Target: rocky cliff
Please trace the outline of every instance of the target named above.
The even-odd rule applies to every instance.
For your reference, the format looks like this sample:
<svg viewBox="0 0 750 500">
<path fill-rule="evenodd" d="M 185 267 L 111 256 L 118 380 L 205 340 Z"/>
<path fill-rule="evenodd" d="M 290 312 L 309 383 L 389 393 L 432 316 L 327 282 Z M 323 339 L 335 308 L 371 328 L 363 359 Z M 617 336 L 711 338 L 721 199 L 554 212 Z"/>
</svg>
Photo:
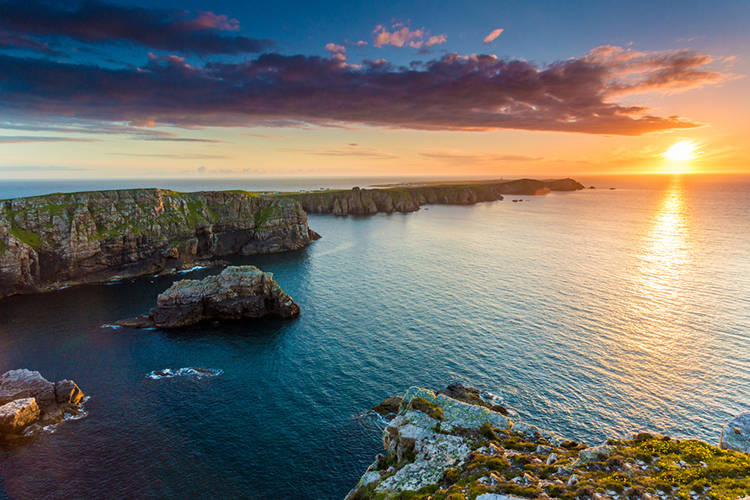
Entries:
<svg viewBox="0 0 750 500">
<path fill-rule="evenodd" d="M 276 196 L 283 198 L 291 198 L 300 202 L 305 211 L 312 213 L 342 215 L 369 215 L 381 212 L 387 213 L 398 212 L 406 213 L 418 210 L 424 204 L 468 205 L 480 202 L 502 200 L 504 194 L 525 195 L 545 194 L 550 191 L 572 191 L 585 188 L 580 183 L 570 178 L 555 180 L 540 180 L 524 179 L 508 181 L 445 184 L 408 185 L 376 189 L 329 190 L 303 193 L 283 193 Z"/>
<path fill-rule="evenodd" d="M 704 498 L 730 499 L 745 498 L 750 494 L 750 455 L 734 450 L 725 450 L 697 440 L 681 440 L 645 433 L 638 434 L 622 439 L 611 439 L 600 445 L 591 447 L 525 423 L 495 395 L 460 385 L 453 385 L 437 393 L 420 387 L 411 387 L 401 399 L 390 398 L 376 408 L 390 418 L 383 434 L 384 454 L 380 454 L 348 495 L 347 499 L 504 500 L 516 498 L 605 499 L 625 498 L 659 500 L 669 498 L 691 499 Z"/>
<path fill-rule="evenodd" d="M 299 249 L 318 236 L 308 228 L 306 214 L 294 199 L 266 198 L 243 192 L 217 192 L 183 193 L 159 189 L 134 189 L 48 195 L 0 201 L 0 298 L 11 294 L 38 291 L 68 284 L 102 281 L 117 276 L 131 276 L 157 272 L 197 260 L 236 254 L 248 255 Z"/>
<path fill-rule="evenodd" d="M 253 266 L 229 266 L 218 275 L 208 277 L 201 280 L 183 280 L 173 283 L 171 287 L 157 297 L 157 306 L 147 315 L 120 321 L 119 326 L 142 328 L 152 327 L 173 328 L 191 325 L 206 320 L 236 320 L 274 315 L 283 318 L 290 318 L 299 314 L 299 306 L 279 286 L 273 279 L 273 274 L 264 272 Z"/>
</svg>

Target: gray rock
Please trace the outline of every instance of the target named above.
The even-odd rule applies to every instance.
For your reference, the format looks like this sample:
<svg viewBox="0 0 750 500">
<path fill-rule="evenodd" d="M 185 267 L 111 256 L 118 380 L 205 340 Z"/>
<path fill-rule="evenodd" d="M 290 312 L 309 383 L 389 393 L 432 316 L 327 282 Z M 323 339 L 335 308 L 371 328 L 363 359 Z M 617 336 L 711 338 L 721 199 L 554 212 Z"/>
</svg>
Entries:
<svg viewBox="0 0 750 500">
<path fill-rule="evenodd" d="M 750 411 L 739 415 L 726 424 L 722 429 L 720 447 L 724 449 L 730 449 L 746 453 L 750 453 Z"/>
<path fill-rule="evenodd" d="M 39 372 L 26 369 L 17 369 L 6 372 L 0 376 L 0 404 L 4 404 L 8 402 L 23 398 L 35 398 L 37 403 L 41 408 L 45 408 L 56 405 L 54 385 L 43 377 Z"/>
<path fill-rule="evenodd" d="M 206 320 L 236 320 L 274 315 L 283 318 L 290 318 L 299 314 L 299 306 L 274 282 L 272 273 L 265 273 L 253 266 L 229 266 L 218 275 L 208 277 L 202 280 L 184 280 L 176 282 L 168 289 L 157 297 L 157 305 L 148 315 L 119 321 L 117 325 L 131 327 L 148 327 L 173 328 L 191 325 Z"/>
</svg>

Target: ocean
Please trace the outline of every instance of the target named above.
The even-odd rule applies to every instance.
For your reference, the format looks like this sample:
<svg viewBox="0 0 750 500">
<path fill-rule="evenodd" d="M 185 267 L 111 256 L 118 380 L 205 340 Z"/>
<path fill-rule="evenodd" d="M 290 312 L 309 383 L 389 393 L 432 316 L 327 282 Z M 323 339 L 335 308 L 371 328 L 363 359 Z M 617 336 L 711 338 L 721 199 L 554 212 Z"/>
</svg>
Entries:
<svg viewBox="0 0 750 500">
<path fill-rule="evenodd" d="M 500 394 L 526 421 L 591 444 L 643 430 L 718 442 L 722 423 L 750 407 L 750 177 L 654 176 L 578 179 L 594 189 L 463 206 L 428 206 L 415 213 L 359 217 L 309 216 L 310 227 L 323 236 L 303 251 L 233 259 L 274 273 L 279 284 L 302 307 L 300 318 L 195 327 L 180 331 L 140 331 L 104 326 L 150 309 L 157 295 L 178 278 L 200 278 L 219 270 L 205 269 L 175 276 L 145 277 L 112 284 L 80 286 L 46 294 L 11 297 L 0 302 L 0 371 L 22 367 L 38 370 L 49 380 L 74 379 L 88 396 L 86 418 L 63 423 L 23 445 L 0 450 L 0 498 L 179 498 L 342 499 L 381 449 L 380 422 L 364 411 L 414 384 L 438 389 L 456 380 Z M 142 181 L 0 182 L 0 198 L 61 191 L 156 185 L 179 190 L 224 189 L 290 190 L 375 184 L 389 179 L 288 180 L 255 181 Z M 200 377 L 182 368 L 212 368 L 214 376 Z M 169 368 L 177 376 L 161 378 L 152 372 Z"/>
</svg>

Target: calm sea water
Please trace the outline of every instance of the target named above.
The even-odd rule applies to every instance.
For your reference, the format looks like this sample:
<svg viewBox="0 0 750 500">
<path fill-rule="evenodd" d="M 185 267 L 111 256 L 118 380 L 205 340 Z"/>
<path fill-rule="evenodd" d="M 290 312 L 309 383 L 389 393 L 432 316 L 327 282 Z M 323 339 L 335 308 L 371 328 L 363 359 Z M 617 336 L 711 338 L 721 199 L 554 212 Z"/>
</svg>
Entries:
<svg viewBox="0 0 750 500">
<path fill-rule="evenodd" d="M 22 447 L 0 450 L 0 495 L 15 498 L 342 498 L 381 448 L 377 423 L 361 415 L 364 409 L 415 384 L 439 388 L 456 379 L 501 394 L 528 421 L 595 444 L 607 437 L 644 429 L 718 442 L 721 424 L 750 405 L 750 241 L 747 215 L 750 210 L 750 184 L 746 178 L 670 178 L 585 180 L 606 188 L 468 206 L 433 206 L 410 215 L 379 215 L 368 218 L 311 216 L 309 225 L 324 236 L 302 252 L 237 260 L 268 270 L 303 309 L 299 319 L 192 328 L 181 332 L 114 330 L 100 326 L 147 310 L 176 277 L 145 278 L 119 284 L 76 287 L 44 295 L 13 297 L 0 303 L 0 371 L 20 367 L 40 370 L 48 379 L 73 378 L 90 397 L 86 419 L 64 423 Z M 147 378 L 152 370 L 200 366 L 224 371 L 216 377 Z M 15 192 L 7 183 L 0 185 L 0 198 L 29 192 Z M 180 277 L 199 278 L 215 271 L 203 270 Z"/>
</svg>

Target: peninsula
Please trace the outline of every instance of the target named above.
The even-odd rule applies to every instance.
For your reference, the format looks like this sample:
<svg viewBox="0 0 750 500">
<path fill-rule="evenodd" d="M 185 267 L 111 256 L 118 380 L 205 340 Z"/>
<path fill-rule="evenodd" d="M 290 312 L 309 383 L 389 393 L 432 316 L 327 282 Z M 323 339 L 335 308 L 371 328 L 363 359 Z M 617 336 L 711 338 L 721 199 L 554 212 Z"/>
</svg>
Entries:
<svg viewBox="0 0 750 500">
<path fill-rule="evenodd" d="M 161 189 L 134 189 L 46 195 L 0 201 L 0 298 L 19 293 L 37 292 L 73 284 L 104 281 L 117 277 L 128 277 L 160 272 L 199 260 L 225 256 L 273 253 L 303 248 L 319 236 L 308 228 L 306 213 L 295 200 L 265 197 L 243 192 L 210 192 L 182 193 Z"/>
<path fill-rule="evenodd" d="M 398 212 L 405 213 L 417 211 L 421 206 L 429 204 L 456 205 L 470 205 L 475 203 L 502 200 L 504 195 L 541 195 L 553 191 L 572 191 L 584 189 L 583 185 L 572 179 L 545 180 L 522 179 L 514 180 L 476 181 L 449 183 L 417 183 L 385 186 L 372 189 L 362 189 L 358 187 L 348 190 L 320 190 L 311 192 L 289 193 L 280 193 L 275 196 L 298 201 L 307 213 L 343 215 L 367 215 Z"/>
</svg>

